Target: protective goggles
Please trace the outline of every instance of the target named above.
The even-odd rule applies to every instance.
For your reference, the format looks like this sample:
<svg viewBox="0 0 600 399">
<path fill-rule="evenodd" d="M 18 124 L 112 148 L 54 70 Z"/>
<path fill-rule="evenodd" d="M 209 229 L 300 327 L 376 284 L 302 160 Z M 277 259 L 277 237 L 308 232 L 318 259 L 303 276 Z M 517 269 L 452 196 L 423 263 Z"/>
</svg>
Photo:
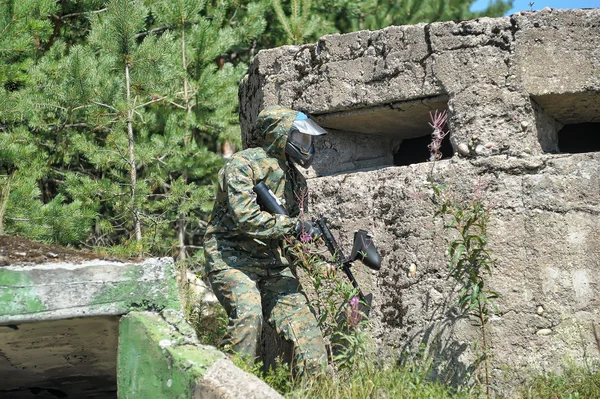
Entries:
<svg viewBox="0 0 600 399">
<path fill-rule="evenodd" d="M 313 121 L 309 119 L 303 112 L 299 112 L 291 127 L 288 140 L 296 146 L 303 153 L 308 153 L 313 142 L 313 136 L 323 135 L 327 133 L 326 131 Z"/>
<path fill-rule="evenodd" d="M 292 130 L 297 130 L 301 133 L 312 136 L 316 136 L 326 134 L 327 132 L 315 122 L 308 118 L 308 116 L 301 112 L 298 112 L 297 116 L 292 125 Z"/>
</svg>

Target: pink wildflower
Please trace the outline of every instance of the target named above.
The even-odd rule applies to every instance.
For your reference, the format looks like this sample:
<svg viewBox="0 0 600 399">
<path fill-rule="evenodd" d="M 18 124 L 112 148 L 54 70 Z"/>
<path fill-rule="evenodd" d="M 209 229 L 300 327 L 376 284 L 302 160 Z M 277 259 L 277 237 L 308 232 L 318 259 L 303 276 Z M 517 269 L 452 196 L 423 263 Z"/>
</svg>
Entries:
<svg viewBox="0 0 600 399">
<path fill-rule="evenodd" d="M 442 154 L 441 149 L 443 138 L 449 133 L 442 131 L 447 119 L 447 113 L 448 112 L 444 111 L 440 113 L 436 110 L 432 115 L 431 111 L 430 114 L 431 121 L 429 124 L 434 130 L 431 135 L 432 136 L 432 140 L 428 147 L 430 151 L 430 156 L 429 161 L 434 161 L 438 160 L 442 158 Z"/>
<path fill-rule="evenodd" d="M 349 306 L 350 306 L 347 312 L 347 316 L 349 325 L 354 328 L 356 328 L 361 320 L 361 316 L 359 312 L 359 301 L 358 297 L 354 296 L 349 302 Z"/>
<path fill-rule="evenodd" d="M 307 243 L 311 241 L 312 239 L 312 237 L 307 233 L 303 231 L 300 237 L 300 241 L 303 243 Z"/>
</svg>

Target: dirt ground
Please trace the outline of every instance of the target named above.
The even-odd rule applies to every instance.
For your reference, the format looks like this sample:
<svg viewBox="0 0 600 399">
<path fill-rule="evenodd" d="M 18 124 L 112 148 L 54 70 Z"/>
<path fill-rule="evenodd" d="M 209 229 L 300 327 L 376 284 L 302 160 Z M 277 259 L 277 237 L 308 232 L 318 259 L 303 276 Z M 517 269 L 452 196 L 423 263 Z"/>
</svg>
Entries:
<svg viewBox="0 0 600 399">
<path fill-rule="evenodd" d="M 32 241 L 19 237 L 0 235 L 0 266 L 7 266 L 13 264 L 33 263 L 64 262 L 76 263 L 87 260 L 98 259 L 105 259 L 103 255 L 89 251 L 70 249 L 54 245 L 50 245 Z"/>
</svg>

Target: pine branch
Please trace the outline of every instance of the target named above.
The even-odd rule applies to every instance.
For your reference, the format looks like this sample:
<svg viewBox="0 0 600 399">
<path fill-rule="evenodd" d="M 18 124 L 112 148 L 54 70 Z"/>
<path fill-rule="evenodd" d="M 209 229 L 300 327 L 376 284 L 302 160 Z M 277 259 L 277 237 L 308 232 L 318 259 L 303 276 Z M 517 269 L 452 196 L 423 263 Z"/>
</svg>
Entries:
<svg viewBox="0 0 600 399">
<path fill-rule="evenodd" d="M 135 206 L 135 202 L 137 178 L 136 162 L 134 150 L 133 116 L 134 109 L 131 105 L 131 83 L 129 69 L 129 65 L 126 63 L 125 68 L 126 82 L 128 111 L 127 120 L 128 146 L 130 169 L 130 183 L 131 203 L 133 207 L 132 211 L 134 219 L 134 225 L 136 240 L 139 242 L 142 238 L 140 215 L 139 209 Z"/>
<path fill-rule="evenodd" d="M 167 102 L 172 105 L 183 110 L 187 110 L 186 107 L 169 100 Z"/>
<path fill-rule="evenodd" d="M 290 38 L 293 38 L 294 35 L 288 23 L 287 18 L 284 12 L 283 11 L 280 0 L 272 0 L 273 6 L 276 14 L 278 18 L 284 29 Z"/>
<path fill-rule="evenodd" d="M 6 178 L 6 182 L 0 191 L 0 234 L 4 234 L 4 217 L 10 196 L 12 179 L 13 179 L 13 175 L 11 175 Z"/>
<path fill-rule="evenodd" d="M 106 104 L 94 101 L 92 101 L 92 103 L 97 105 L 105 107 L 114 111 L 118 113 L 118 110 L 116 108 Z"/>
<path fill-rule="evenodd" d="M 136 39 L 140 39 L 148 35 L 159 33 L 160 33 L 173 28 L 170 26 L 164 26 L 155 28 L 142 32 L 138 33 L 135 37 Z"/>
<path fill-rule="evenodd" d="M 160 102 L 166 99 L 167 97 L 165 96 L 163 97 L 155 98 L 145 103 L 135 106 L 134 106 L 133 110 L 138 110 L 136 109 L 142 108 L 148 105 L 155 103 Z"/>
<path fill-rule="evenodd" d="M 67 14 L 59 17 L 61 20 L 65 20 L 65 19 L 77 17 L 86 15 L 102 13 L 107 11 L 107 8 L 103 8 L 103 9 L 88 11 L 76 13 Z M 56 17 L 56 15 L 52 15 L 52 17 Z"/>
</svg>

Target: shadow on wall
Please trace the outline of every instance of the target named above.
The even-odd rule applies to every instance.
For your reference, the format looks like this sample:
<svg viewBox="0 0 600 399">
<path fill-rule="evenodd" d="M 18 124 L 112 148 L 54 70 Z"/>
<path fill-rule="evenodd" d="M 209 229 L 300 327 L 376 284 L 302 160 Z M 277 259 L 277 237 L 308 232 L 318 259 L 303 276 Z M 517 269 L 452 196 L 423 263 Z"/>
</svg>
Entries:
<svg viewBox="0 0 600 399">
<path fill-rule="evenodd" d="M 444 317 L 415 332 L 406 342 L 402 349 L 398 364 L 402 367 L 421 368 L 423 372 L 430 379 L 456 388 L 463 385 L 471 379 L 481 363 L 481 358 L 476 358 L 472 363 L 466 363 L 462 360 L 469 347 L 468 343 L 456 341 L 454 332 L 457 322 L 468 317 L 457 314 L 454 308 L 446 311 Z"/>
<path fill-rule="evenodd" d="M 468 322 L 469 317 L 461 313 L 454 302 L 454 294 L 445 295 L 441 302 L 433 305 L 429 292 L 425 296 L 424 308 L 433 307 L 429 321 L 424 327 L 413 329 L 413 333 L 404 343 L 400 351 L 400 356 L 397 362 L 400 367 L 408 367 L 419 370 L 429 379 L 455 388 L 468 384 L 483 360 L 482 356 L 477 357 L 472 355 L 471 340 L 459 341 L 457 331 L 458 324 Z M 447 291 L 452 294 L 457 291 L 457 284 Z"/>
</svg>

